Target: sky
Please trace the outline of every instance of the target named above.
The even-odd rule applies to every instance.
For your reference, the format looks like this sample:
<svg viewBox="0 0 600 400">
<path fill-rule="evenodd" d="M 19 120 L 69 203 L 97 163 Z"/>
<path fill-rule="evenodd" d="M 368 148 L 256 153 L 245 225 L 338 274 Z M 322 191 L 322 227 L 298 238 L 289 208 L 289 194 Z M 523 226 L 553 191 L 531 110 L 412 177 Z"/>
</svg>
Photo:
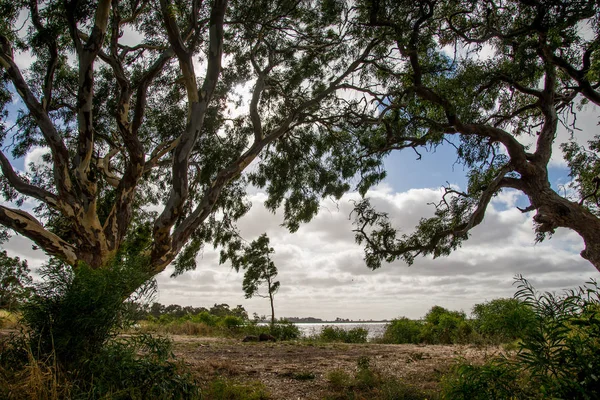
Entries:
<svg viewBox="0 0 600 400">
<path fill-rule="evenodd" d="M 511 297 L 516 290 L 514 279 L 517 274 L 522 274 L 540 291 L 556 291 L 581 285 L 599 274 L 593 266 L 578 255 L 584 245 L 580 237 L 572 231 L 559 229 L 551 239 L 536 244 L 531 213 L 522 214 L 515 206 L 527 206 L 526 198 L 508 189 L 492 200 L 482 224 L 472 230 L 471 238 L 450 256 L 436 259 L 418 257 L 410 268 L 400 261 L 384 265 L 376 271 L 368 270 L 363 260 L 363 249 L 355 243 L 351 217 L 352 201 L 360 198 L 356 192 L 350 192 L 337 202 L 327 199 L 323 200 L 318 215 L 292 235 L 282 226 L 282 213 L 271 213 L 264 208 L 265 193 L 253 188 L 248 192 L 253 208 L 239 221 L 240 235 L 249 242 L 263 233 L 268 234 L 275 252 L 273 259 L 279 272 L 280 290 L 275 296 L 276 317 L 315 317 L 327 320 L 342 318 L 373 320 L 390 319 L 400 317 L 421 318 L 434 304 L 469 313 L 475 304 L 501 297 Z M 447 145 L 430 152 L 423 152 L 421 161 L 413 151 L 392 154 L 385 162 L 388 177 L 367 194 L 378 210 L 388 212 L 393 224 L 403 233 L 411 232 L 420 219 L 433 214 L 434 208 L 430 203 L 439 201 L 442 193 L 441 187 L 449 183 L 464 189 L 466 185 L 465 171 L 458 165 L 453 165 L 456 158 L 453 148 Z M 218 252 L 208 245 L 198 258 L 196 270 L 171 279 L 172 267 L 157 276 L 158 292 L 154 300 L 160 303 L 210 307 L 215 304 L 243 305 L 250 314 L 267 315 L 271 312 L 268 299 L 258 297 L 245 300 L 242 288 L 243 274 L 234 272 L 229 264 L 219 265 Z M 32 249 L 32 242 L 21 236 L 15 236 L 4 246 L 11 255 L 27 259 L 33 270 L 47 259 L 42 251 Z M 557 145 L 568 138 L 569 133 L 563 128 L 559 133 L 549 171 L 553 186 L 560 191 L 570 178 Z M 581 141 L 591 138 L 596 130 L 598 110 L 589 105 L 578 116 Z M 44 150 L 37 148 L 24 159 L 15 161 L 15 168 L 25 171 L 29 162 L 38 162 Z M 32 60 L 22 53 L 17 62 L 26 67 Z M 20 107 L 16 103 L 11 111 L 12 115 Z M 524 137 L 523 143 L 531 142 L 532 138 Z M 33 207 L 30 202 L 23 207 Z"/>
</svg>

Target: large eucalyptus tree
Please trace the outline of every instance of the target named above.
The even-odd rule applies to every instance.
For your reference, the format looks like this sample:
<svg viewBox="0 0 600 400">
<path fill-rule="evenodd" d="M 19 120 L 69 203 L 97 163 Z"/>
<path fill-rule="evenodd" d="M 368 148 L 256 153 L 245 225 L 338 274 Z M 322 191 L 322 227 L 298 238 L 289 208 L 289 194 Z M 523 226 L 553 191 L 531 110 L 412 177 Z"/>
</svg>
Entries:
<svg viewBox="0 0 600 400">
<path fill-rule="evenodd" d="M 317 123 L 338 120 L 349 103 L 340 90 L 355 82 L 376 40 L 358 38 L 349 6 L 339 1 L 145 0 L 1 0 L 0 51 L 2 118 L 1 138 L 12 153 L 0 152 L 2 190 L 8 203 L 0 204 L 0 224 L 31 239 L 48 254 L 76 267 L 82 262 L 94 269 L 102 269 L 123 252 L 143 256 L 150 276 L 161 272 L 182 253 L 176 264 L 180 269 L 195 267 L 194 256 L 205 242 L 225 243 L 235 232 L 234 222 L 246 212 L 244 171 L 249 168 L 262 152 L 273 152 L 291 138 L 310 141 Z M 348 187 L 341 178 L 317 167 L 312 173 L 319 184 L 313 195 L 340 195 Z M 13 160 L 26 155 L 35 145 L 49 150 L 44 163 L 33 164 L 27 173 L 15 169 Z M 289 220 L 307 220 L 314 212 L 311 202 L 291 200 Z M 15 116 L 8 111 L 16 101 L 22 107 L 13 125 L 7 122 Z M 293 171 L 294 165 L 288 160 L 279 167 L 285 174 Z M 19 207 L 25 198 L 38 204 L 32 210 Z"/>
<path fill-rule="evenodd" d="M 384 36 L 385 40 L 373 51 L 378 57 L 368 61 L 373 80 L 371 87 L 355 88 L 369 96 L 377 106 L 377 112 L 367 113 L 357 107 L 346 122 L 344 134 L 338 144 L 337 161 L 360 160 L 363 166 L 364 188 L 384 177 L 382 159 L 395 151 L 448 145 L 456 147 L 457 160 L 468 172 L 468 188 L 447 187 L 433 218 L 423 219 L 412 234 L 398 234 L 386 215 L 377 211 L 365 200 L 357 204 L 355 215 L 357 241 L 366 244 L 366 263 L 373 268 L 400 258 L 410 265 L 418 255 L 447 255 L 469 237 L 471 230 L 481 223 L 492 198 L 503 190 L 514 189 L 528 197 L 530 205 L 520 211 L 532 213 L 539 241 L 560 227 L 571 229 L 582 237 L 586 247 L 580 254 L 600 271 L 600 136 L 595 132 L 581 132 L 576 117 L 584 106 L 596 117 L 600 100 L 600 3 L 596 0 L 450 0 L 373 0 L 361 2 L 357 12 L 366 27 L 365 37 Z M 571 189 L 565 193 L 552 187 L 548 174 L 549 163 L 558 146 L 557 135 L 561 125 L 572 134 L 572 140 L 561 145 L 572 176 Z"/>
</svg>

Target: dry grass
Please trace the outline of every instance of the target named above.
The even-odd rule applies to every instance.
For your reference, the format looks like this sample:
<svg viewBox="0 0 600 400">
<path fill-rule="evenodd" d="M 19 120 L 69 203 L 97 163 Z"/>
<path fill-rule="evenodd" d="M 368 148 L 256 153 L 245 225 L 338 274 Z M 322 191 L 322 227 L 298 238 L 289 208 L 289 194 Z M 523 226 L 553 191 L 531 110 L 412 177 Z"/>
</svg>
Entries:
<svg viewBox="0 0 600 400">
<path fill-rule="evenodd" d="M 474 346 L 454 345 L 429 345 L 343 344 L 309 343 L 303 342 L 243 343 L 239 340 L 220 338 L 202 338 L 187 336 L 173 337 L 175 344 L 175 352 L 179 358 L 187 363 L 198 377 L 204 381 L 222 377 L 244 381 L 261 381 L 271 394 L 271 399 L 322 399 L 330 392 L 330 383 L 326 377 L 331 371 L 340 370 L 351 376 L 356 372 L 357 362 L 360 358 L 366 357 L 370 359 L 372 367 L 386 377 L 408 384 L 426 393 L 434 393 L 440 390 L 440 379 L 455 362 L 457 357 L 462 357 L 473 362 L 481 362 L 501 350 L 495 347 L 479 348 Z M 312 379 L 298 379 L 308 375 Z"/>
<path fill-rule="evenodd" d="M 32 353 L 29 351 L 28 356 L 29 360 L 26 366 L 15 374 L 12 371 L 0 370 L 0 377 L 12 376 L 8 381 L 4 379 L 0 384 L 5 392 L 0 394 L 8 399 L 15 400 L 56 400 L 70 398 L 70 386 L 68 382 L 62 378 L 59 370 L 55 364 L 50 360 L 40 361 L 35 360 Z"/>
<path fill-rule="evenodd" d="M 5 310 L 0 310 L 0 329 L 18 329 L 20 325 L 19 323 L 20 315 L 16 313 Z"/>
</svg>

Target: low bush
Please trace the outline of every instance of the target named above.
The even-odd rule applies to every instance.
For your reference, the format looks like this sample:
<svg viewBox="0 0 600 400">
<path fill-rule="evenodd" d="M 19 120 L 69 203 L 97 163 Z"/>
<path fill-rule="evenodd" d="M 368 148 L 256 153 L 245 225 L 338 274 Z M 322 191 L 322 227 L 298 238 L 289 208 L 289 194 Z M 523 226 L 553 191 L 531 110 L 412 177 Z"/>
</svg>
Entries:
<svg viewBox="0 0 600 400">
<path fill-rule="evenodd" d="M 120 338 L 116 335 L 131 323 L 125 312 L 124 300 L 145 282 L 145 276 L 132 260 L 127 264 L 117 262 L 105 269 L 94 270 L 83 265 L 73 269 L 55 260 L 51 260 L 41 272 L 46 281 L 38 285 L 34 294 L 22 309 L 25 328 L 20 335 L 14 335 L 0 347 L 0 398 L 81 399 L 144 399 L 149 398 L 194 399 L 200 396 L 197 384 L 189 373 L 179 364 L 174 361 L 169 341 L 147 335 L 136 335 L 126 338 Z"/>
<path fill-rule="evenodd" d="M 435 306 L 425 315 L 425 322 L 421 334 L 421 341 L 430 344 L 451 344 L 466 343 L 470 341 L 472 332 L 472 328 L 463 311 L 451 311 L 439 306 Z"/>
<path fill-rule="evenodd" d="M 508 343 L 522 338 L 532 327 L 535 320 L 535 316 L 533 310 L 524 302 L 518 299 L 512 298 L 502 298 L 475 305 L 472 310 L 473 318 L 472 323 L 475 330 L 485 338 L 488 342 L 497 343 Z"/>
<path fill-rule="evenodd" d="M 494 358 L 482 365 L 474 365 L 463 360 L 461 360 L 452 368 L 452 372 L 446 375 L 442 380 L 442 390 L 444 398 L 455 400 L 478 400 L 501 399 L 523 399 L 528 398 L 529 393 L 525 392 L 526 384 L 523 380 L 523 376 L 519 372 L 519 370 L 504 358 Z"/>
<path fill-rule="evenodd" d="M 244 325 L 244 321 L 240 318 L 235 316 L 230 315 L 226 315 L 228 316 L 224 316 L 219 322 L 219 325 L 226 329 L 227 331 L 234 332 L 239 332 Z"/>
<path fill-rule="evenodd" d="M 318 337 L 319 340 L 325 342 L 332 342 L 355 343 L 366 343 L 368 336 L 368 330 L 365 328 L 357 327 L 347 330 L 342 327 L 338 326 L 326 326 L 322 328 L 322 329 Z"/>
<path fill-rule="evenodd" d="M 589 282 L 586 286 L 568 291 L 561 297 L 550 293 L 538 293 L 523 277 L 517 277 L 519 288 L 514 297 L 532 309 L 534 316 L 531 328 L 525 331 L 519 344 L 516 356 L 512 358 L 496 358 L 477 368 L 461 362 L 451 375 L 445 377 L 444 396 L 449 399 L 494 398 L 511 398 L 516 399 L 543 398 L 579 399 L 586 400 L 600 398 L 600 314 L 600 290 L 595 282 Z"/>
<path fill-rule="evenodd" d="M 171 342 L 163 338 L 157 338 L 147 335 L 140 335 L 110 340 L 92 356 L 80 362 L 77 368 L 64 369 L 59 366 L 54 358 L 36 359 L 27 339 L 22 336 L 14 336 L 6 342 L 0 356 L 0 398 L 13 399 L 108 399 L 136 399 L 161 398 L 176 399 L 201 399 L 199 387 L 189 371 L 182 365 L 176 362 L 171 351 Z"/>
<path fill-rule="evenodd" d="M 285 320 L 282 320 L 272 325 L 269 325 L 268 333 L 275 337 L 278 340 L 286 341 L 287 340 L 295 340 L 300 338 L 301 334 L 300 330 L 297 325 Z"/>
<path fill-rule="evenodd" d="M 390 322 L 386 327 L 383 337 L 383 342 L 387 343 L 402 344 L 410 343 L 415 344 L 420 343 L 423 329 L 423 324 L 421 321 L 417 321 L 402 317 L 403 318 L 396 319 Z"/>
</svg>

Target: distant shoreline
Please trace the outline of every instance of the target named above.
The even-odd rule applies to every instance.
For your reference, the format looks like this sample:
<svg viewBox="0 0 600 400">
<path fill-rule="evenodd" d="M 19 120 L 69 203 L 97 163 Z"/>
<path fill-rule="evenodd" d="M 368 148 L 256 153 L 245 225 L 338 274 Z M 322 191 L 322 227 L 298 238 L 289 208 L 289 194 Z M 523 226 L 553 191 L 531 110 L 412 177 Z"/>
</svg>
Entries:
<svg viewBox="0 0 600 400">
<path fill-rule="evenodd" d="M 383 320 L 375 321 L 377 320 L 361 321 L 322 321 L 324 320 L 318 321 L 305 321 L 289 320 L 284 318 L 285 320 L 294 324 L 383 324 L 392 322 L 387 320 Z M 270 323 L 270 321 L 266 320 L 265 321 L 261 321 L 261 323 Z"/>
</svg>

